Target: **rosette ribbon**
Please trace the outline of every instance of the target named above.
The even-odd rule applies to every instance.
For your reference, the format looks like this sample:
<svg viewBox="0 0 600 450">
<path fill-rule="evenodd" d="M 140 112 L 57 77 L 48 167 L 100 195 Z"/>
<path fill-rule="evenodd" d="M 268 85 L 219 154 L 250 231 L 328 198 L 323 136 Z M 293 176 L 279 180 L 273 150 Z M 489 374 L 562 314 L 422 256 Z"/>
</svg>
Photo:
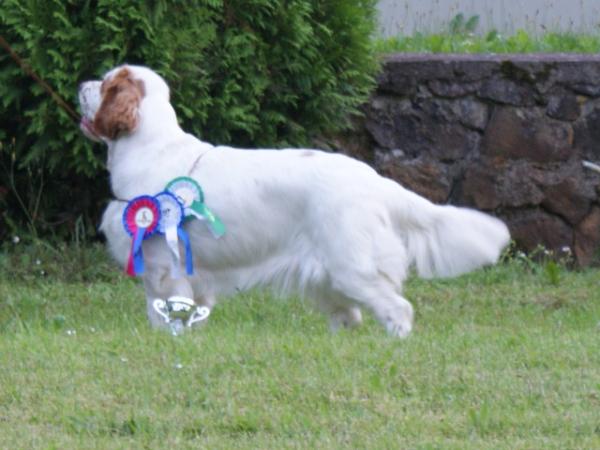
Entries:
<svg viewBox="0 0 600 450">
<path fill-rule="evenodd" d="M 193 274 L 193 260 L 191 247 L 189 238 L 182 226 L 184 217 L 184 210 L 182 205 L 176 197 L 170 192 L 164 191 L 155 196 L 160 206 L 161 215 L 158 227 L 158 231 L 164 235 L 172 256 L 172 267 L 171 274 L 172 278 L 177 278 L 181 275 L 179 269 L 181 260 L 179 246 L 179 239 L 183 243 L 185 254 L 185 262 L 186 272 L 189 276 Z"/>
<path fill-rule="evenodd" d="M 126 270 L 127 274 L 131 276 L 139 275 L 144 273 L 144 264 L 142 246 L 143 241 L 154 234 L 157 230 L 161 214 L 159 202 L 153 197 L 144 195 L 135 198 L 130 201 L 124 211 L 122 220 L 125 229 L 132 238 L 132 243 Z"/>
<path fill-rule="evenodd" d="M 221 220 L 208 208 L 204 202 L 204 195 L 200 186 L 195 180 L 189 177 L 179 177 L 168 183 L 166 190 L 175 196 L 183 206 L 185 216 L 188 217 L 192 216 L 206 223 L 207 226 L 215 238 L 221 238 L 225 233 L 225 226 Z"/>
</svg>

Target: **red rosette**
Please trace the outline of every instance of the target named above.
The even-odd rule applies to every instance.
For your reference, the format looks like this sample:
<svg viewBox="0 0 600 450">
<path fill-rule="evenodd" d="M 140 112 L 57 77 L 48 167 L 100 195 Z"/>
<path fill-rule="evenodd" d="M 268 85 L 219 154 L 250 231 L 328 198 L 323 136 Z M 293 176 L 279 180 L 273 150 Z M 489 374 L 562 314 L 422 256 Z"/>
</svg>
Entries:
<svg viewBox="0 0 600 450">
<path fill-rule="evenodd" d="M 152 235 L 157 231 L 161 216 L 160 205 L 157 199 L 151 196 L 145 195 L 132 199 L 128 204 L 123 214 L 123 225 L 128 234 L 133 237 L 139 229 L 145 228 L 144 239 Z"/>
</svg>

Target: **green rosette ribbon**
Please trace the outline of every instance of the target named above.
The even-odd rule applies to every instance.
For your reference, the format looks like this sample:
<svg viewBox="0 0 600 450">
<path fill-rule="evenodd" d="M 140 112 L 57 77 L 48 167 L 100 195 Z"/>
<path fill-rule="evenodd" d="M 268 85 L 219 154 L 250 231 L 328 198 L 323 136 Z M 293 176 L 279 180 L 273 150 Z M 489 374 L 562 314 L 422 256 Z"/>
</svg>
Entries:
<svg viewBox="0 0 600 450">
<path fill-rule="evenodd" d="M 195 217 L 205 223 L 215 238 L 221 238 L 225 233 L 226 229 L 223 223 L 207 206 L 204 202 L 204 194 L 199 184 L 193 179 L 189 177 L 179 177 L 167 183 L 166 190 L 175 196 L 183 206 L 185 217 Z"/>
</svg>

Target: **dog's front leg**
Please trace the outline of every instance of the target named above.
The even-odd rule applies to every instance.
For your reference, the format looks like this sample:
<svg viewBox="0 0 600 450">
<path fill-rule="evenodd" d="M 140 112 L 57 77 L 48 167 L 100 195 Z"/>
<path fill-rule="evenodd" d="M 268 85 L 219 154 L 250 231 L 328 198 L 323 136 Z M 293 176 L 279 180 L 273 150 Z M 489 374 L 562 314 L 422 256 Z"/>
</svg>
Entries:
<svg viewBox="0 0 600 450">
<path fill-rule="evenodd" d="M 176 278 L 172 278 L 170 268 L 157 267 L 148 269 L 143 278 L 147 305 L 147 314 L 150 325 L 156 328 L 170 328 L 164 318 L 155 310 L 154 303 L 155 299 L 161 299 L 166 300 L 173 296 L 179 296 L 191 299 L 195 299 L 192 287 L 186 277 L 182 276 Z"/>
</svg>

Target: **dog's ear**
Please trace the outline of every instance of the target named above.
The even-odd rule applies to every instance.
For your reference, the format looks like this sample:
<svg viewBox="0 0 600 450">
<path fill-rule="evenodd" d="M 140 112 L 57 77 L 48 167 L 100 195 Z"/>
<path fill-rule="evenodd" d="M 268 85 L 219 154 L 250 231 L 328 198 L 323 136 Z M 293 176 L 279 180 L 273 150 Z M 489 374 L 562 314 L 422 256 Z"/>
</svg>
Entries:
<svg viewBox="0 0 600 450">
<path fill-rule="evenodd" d="M 98 134 L 111 140 L 117 139 L 120 135 L 132 133 L 136 129 L 139 120 L 138 113 L 138 109 L 141 101 L 145 94 L 143 81 L 134 79 L 130 71 L 125 67 L 118 72 L 112 79 L 104 81 L 101 87 L 102 102 L 95 116 L 93 125 L 94 129 Z"/>
</svg>

